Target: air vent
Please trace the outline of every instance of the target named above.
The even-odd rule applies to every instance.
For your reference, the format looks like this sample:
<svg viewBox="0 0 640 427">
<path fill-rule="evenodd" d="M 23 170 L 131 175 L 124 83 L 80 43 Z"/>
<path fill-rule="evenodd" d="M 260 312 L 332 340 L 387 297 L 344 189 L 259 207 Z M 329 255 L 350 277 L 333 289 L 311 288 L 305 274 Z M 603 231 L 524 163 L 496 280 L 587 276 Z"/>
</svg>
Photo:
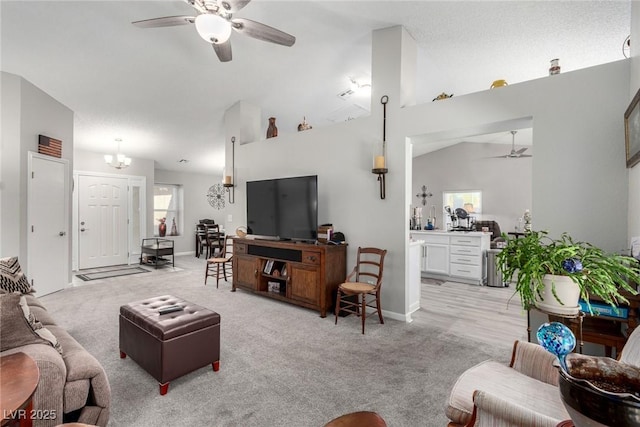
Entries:
<svg viewBox="0 0 640 427">
<path fill-rule="evenodd" d="M 340 99 L 345 100 L 349 98 L 355 93 L 354 91 L 350 89 L 346 89 L 346 90 L 342 92 L 337 95 Z"/>
</svg>

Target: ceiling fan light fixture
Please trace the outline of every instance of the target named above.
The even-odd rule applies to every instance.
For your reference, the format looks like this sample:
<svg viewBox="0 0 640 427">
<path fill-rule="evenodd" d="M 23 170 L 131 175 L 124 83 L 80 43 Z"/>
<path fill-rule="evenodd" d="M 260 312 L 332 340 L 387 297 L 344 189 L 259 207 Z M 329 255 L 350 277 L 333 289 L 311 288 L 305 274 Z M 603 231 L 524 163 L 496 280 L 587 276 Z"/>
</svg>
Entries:
<svg viewBox="0 0 640 427">
<path fill-rule="evenodd" d="M 201 14 L 196 17 L 195 22 L 196 29 L 199 35 L 206 41 L 210 43 L 219 44 L 226 42 L 230 37 L 232 28 L 230 22 L 219 16 L 214 14 Z"/>
</svg>

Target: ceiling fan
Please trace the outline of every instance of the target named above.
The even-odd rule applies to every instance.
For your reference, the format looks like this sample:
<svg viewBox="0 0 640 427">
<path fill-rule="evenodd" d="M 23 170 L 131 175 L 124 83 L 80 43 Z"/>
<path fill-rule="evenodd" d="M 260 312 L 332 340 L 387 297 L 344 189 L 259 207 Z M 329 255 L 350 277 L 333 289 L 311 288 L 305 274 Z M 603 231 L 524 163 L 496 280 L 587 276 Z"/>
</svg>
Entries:
<svg viewBox="0 0 640 427">
<path fill-rule="evenodd" d="M 514 130 L 509 132 L 512 134 L 512 145 L 511 152 L 506 155 L 496 156 L 493 158 L 515 158 L 532 157 L 532 155 L 523 154 L 528 148 L 529 147 L 524 147 L 518 150 L 515 150 L 515 134 L 518 132 Z"/>
<path fill-rule="evenodd" d="M 245 35 L 261 40 L 286 46 L 292 46 L 295 42 L 295 37 L 282 31 L 256 21 L 243 18 L 233 18 L 232 15 L 246 6 L 252 0 L 184 0 L 189 4 L 199 13 L 195 16 L 170 16 L 137 21 L 131 23 L 141 28 L 148 28 L 195 24 L 198 34 L 206 41 L 212 44 L 214 51 L 221 62 L 231 61 L 232 57 L 231 45 L 229 40 L 232 30 Z"/>
</svg>

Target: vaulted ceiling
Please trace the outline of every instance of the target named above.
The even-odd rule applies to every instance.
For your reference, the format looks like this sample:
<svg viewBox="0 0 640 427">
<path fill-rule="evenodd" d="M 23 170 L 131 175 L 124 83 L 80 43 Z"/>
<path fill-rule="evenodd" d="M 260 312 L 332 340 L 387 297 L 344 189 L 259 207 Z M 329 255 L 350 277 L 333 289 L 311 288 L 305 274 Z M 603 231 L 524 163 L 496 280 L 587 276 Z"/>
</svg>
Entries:
<svg viewBox="0 0 640 427">
<path fill-rule="evenodd" d="M 443 91 L 456 96 L 488 89 L 492 81 L 505 78 L 510 84 L 547 76 L 551 58 L 559 58 L 563 72 L 623 59 L 622 44 L 630 32 L 630 1 L 288 1 L 254 0 L 234 15 L 265 23 L 297 37 L 293 47 L 280 46 L 235 33 L 231 37 L 233 61 L 221 63 L 210 46 L 198 36 L 193 25 L 144 29 L 133 26 L 132 21 L 164 16 L 194 15 L 194 9 L 184 1 L 1 1 L 1 70 L 24 77 L 75 112 L 75 148 L 99 152 L 114 152 L 116 138 L 122 138 L 122 149 L 128 156 L 155 159 L 157 168 L 219 174 L 223 166 L 224 139 L 223 112 L 240 100 L 261 107 L 265 132 L 268 117 L 275 116 L 280 133 L 294 132 L 304 116 L 314 128 L 368 114 L 370 98 L 366 85 L 371 82 L 371 31 L 400 24 L 416 39 L 418 50 L 417 102 L 429 102 Z M 338 96 L 350 88 L 350 77 L 366 86 L 348 96 Z M 502 142 L 510 143 L 511 135 L 505 134 Z"/>
</svg>

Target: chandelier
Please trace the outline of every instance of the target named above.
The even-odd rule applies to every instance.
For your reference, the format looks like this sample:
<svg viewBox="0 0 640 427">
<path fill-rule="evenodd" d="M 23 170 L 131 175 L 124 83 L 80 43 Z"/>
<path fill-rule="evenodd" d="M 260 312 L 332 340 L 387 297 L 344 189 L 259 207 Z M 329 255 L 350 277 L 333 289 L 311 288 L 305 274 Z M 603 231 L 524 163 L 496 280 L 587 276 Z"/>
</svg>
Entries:
<svg viewBox="0 0 640 427">
<path fill-rule="evenodd" d="M 117 151 L 115 156 L 108 154 L 104 155 L 105 163 L 117 169 L 123 169 L 131 165 L 131 158 L 127 157 L 121 153 L 120 148 L 120 144 L 122 140 L 121 138 L 116 138 L 117 146 Z"/>
</svg>

